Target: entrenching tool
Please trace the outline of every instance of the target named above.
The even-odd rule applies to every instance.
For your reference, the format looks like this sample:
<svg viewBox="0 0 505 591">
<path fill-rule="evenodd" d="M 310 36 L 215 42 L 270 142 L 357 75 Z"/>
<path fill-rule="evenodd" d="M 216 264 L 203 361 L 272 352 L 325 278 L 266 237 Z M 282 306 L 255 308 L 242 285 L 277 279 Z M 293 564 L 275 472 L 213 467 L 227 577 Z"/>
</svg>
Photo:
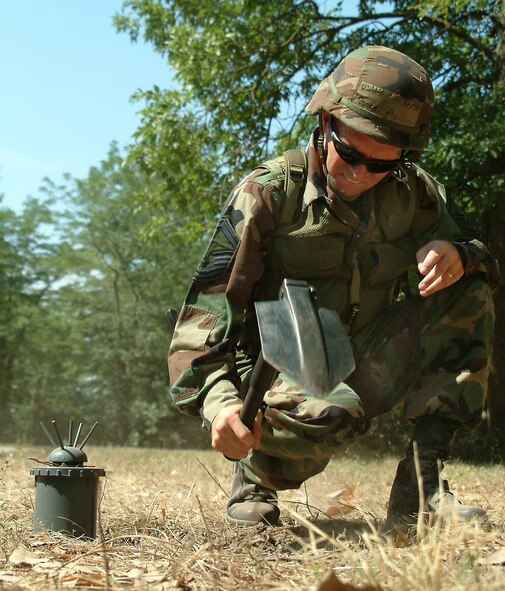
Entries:
<svg viewBox="0 0 505 591">
<path fill-rule="evenodd" d="M 311 394 L 318 398 L 324 398 L 355 369 L 352 347 L 337 312 L 317 306 L 316 291 L 304 281 L 285 279 L 280 291 L 280 299 L 276 301 L 263 301 L 255 303 L 262 349 L 252 372 L 248 389 L 240 415 L 242 421 L 250 430 L 265 393 L 270 387 L 277 373 L 281 372 Z"/>
</svg>

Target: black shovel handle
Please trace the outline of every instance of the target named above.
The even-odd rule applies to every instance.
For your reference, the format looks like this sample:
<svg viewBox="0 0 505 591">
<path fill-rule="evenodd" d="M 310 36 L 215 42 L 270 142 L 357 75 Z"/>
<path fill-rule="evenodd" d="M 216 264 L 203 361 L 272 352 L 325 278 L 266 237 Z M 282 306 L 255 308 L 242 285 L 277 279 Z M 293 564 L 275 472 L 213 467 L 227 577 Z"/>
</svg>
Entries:
<svg viewBox="0 0 505 591">
<path fill-rule="evenodd" d="M 277 370 L 264 360 L 262 353 L 260 352 L 251 375 L 247 393 L 244 400 L 242 408 L 239 415 L 241 420 L 248 429 L 252 430 L 255 418 L 263 400 L 265 392 L 269 389 L 277 374 Z"/>
</svg>

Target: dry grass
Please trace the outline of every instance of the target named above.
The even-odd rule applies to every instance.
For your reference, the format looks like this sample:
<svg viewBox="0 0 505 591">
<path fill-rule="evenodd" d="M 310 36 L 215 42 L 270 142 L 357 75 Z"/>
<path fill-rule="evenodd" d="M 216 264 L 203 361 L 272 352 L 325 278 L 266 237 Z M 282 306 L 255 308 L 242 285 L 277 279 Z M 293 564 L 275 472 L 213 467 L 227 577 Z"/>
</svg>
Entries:
<svg viewBox="0 0 505 591">
<path fill-rule="evenodd" d="M 323 585 L 321 581 L 331 568 L 339 580 L 359 587 L 365 585 L 396 591 L 437 590 L 486 590 L 505 589 L 504 468 L 449 464 L 444 473 L 455 483 L 454 492 L 467 502 L 483 504 L 489 511 L 489 525 L 447 529 L 432 528 L 418 542 L 407 547 L 395 547 L 378 536 L 376 529 L 385 518 L 385 506 L 396 463 L 394 459 L 366 460 L 352 453 L 333 461 L 325 473 L 309 481 L 305 489 L 280 494 L 283 523 L 278 527 L 259 526 L 247 529 L 228 526 L 223 520 L 229 487 L 230 463 L 216 453 L 90 447 L 87 451 L 90 463 L 107 469 L 101 501 L 99 536 L 93 541 L 74 539 L 50 532 L 33 534 L 34 481 L 28 470 L 35 464 L 25 457 L 46 457 L 48 449 L 0 449 L 0 590 L 77 588 L 181 590 L 248 589 L 289 590 L 344 589 L 335 582 Z"/>
</svg>

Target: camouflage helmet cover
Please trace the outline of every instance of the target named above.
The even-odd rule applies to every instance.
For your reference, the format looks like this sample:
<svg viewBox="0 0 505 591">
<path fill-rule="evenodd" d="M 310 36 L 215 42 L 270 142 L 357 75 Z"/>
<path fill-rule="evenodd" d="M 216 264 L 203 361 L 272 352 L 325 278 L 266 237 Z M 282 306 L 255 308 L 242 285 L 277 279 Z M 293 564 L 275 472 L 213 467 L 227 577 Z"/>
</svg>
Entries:
<svg viewBox="0 0 505 591">
<path fill-rule="evenodd" d="M 408 151 L 421 152 L 429 134 L 429 120 L 433 108 L 434 96 L 431 82 L 424 68 L 404 54 L 396 50 L 381 46 L 366 46 L 352 52 L 340 62 L 332 74 L 322 81 L 306 108 L 308 114 L 316 114 L 322 111 L 327 111 L 353 129 L 371 137 L 382 143 L 400 147 Z"/>
</svg>

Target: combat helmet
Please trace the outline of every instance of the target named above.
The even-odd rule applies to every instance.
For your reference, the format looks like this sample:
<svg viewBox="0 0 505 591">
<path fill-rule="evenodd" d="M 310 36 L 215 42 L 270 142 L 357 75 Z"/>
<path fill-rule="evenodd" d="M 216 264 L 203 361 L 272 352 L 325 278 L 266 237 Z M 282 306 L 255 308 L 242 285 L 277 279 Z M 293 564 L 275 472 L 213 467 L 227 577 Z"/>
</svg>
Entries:
<svg viewBox="0 0 505 591">
<path fill-rule="evenodd" d="M 382 46 L 366 46 L 349 53 L 330 75 L 322 81 L 306 108 L 308 114 L 317 114 L 326 111 L 353 129 L 371 137 L 377 141 L 402 148 L 414 158 L 420 154 L 429 135 L 429 122 L 434 102 L 433 86 L 425 69 L 406 55 L 396 50 Z"/>
</svg>

